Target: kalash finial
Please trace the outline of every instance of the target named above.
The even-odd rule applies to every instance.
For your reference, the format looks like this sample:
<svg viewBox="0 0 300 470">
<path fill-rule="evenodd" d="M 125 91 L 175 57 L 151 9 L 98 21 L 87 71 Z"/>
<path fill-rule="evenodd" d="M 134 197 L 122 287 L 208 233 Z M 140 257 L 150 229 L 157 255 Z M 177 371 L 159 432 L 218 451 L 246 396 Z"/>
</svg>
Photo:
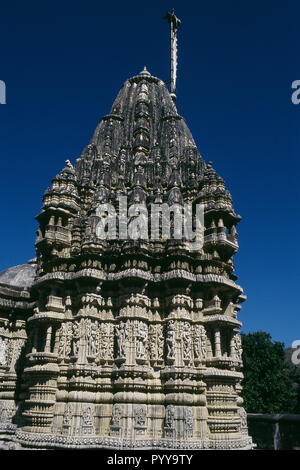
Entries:
<svg viewBox="0 0 300 470">
<path fill-rule="evenodd" d="M 169 12 L 162 18 L 167 19 L 170 26 L 170 42 L 171 62 L 170 67 L 171 71 L 170 84 L 170 92 L 173 100 L 176 101 L 176 89 L 177 67 L 177 32 L 178 28 L 181 24 L 181 19 L 177 18 L 173 9 L 171 13 Z"/>
<path fill-rule="evenodd" d="M 144 66 L 144 68 L 139 74 L 139 75 L 146 76 L 151 76 L 150 72 L 147 70 L 146 66 Z"/>
</svg>

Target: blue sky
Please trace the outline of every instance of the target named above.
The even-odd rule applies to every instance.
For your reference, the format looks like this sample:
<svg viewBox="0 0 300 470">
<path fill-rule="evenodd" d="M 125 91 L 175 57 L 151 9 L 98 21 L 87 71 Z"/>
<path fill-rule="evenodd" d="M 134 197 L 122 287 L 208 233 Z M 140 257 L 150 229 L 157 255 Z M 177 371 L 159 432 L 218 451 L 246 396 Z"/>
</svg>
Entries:
<svg viewBox="0 0 300 470">
<path fill-rule="evenodd" d="M 0 105 L 0 144 L 1 166 L 0 178 L 1 228 L 0 271 L 34 257 L 34 242 L 37 225 L 34 218 L 40 211 L 44 191 L 64 165 L 65 159 L 75 160 L 89 141 L 100 118 L 107 113 L 124 81 L 140 72 L 145 64 L 152 74 L 164 80 L 169 80 L 169 35 L 167 22 L 161 18 L 172 7 L 183 23 L 178 33 L 179 54 L 178 61 L 177 102 L 179 113 L 184 116 L 205 161 L 212 160 L 214 168 L 225 180 L 234 200 L 235 210 L 244 217 L 238 227 L 240 250 L 235 260 L 236 272 L 248 298 L 240 313 L 244 332 L 264 330 L 289 347 L 294 339 L 300 339 L 299 316 L 299 191 L 300 105 L 296 106 L 291 103 L 291 83 L 300 78 L 300 33 L 297 21 L 300 17 L 300 3 L 293 0 L 280 1 L 256 0 L 249 2 L 234 0 L 207 2 L 139 2 L 59 1 L 48 2 L 16 1 L 1 5 L 0 30 L 0 79 L 5 81 L 7 89 L 7 105 Z"/>
</svg>

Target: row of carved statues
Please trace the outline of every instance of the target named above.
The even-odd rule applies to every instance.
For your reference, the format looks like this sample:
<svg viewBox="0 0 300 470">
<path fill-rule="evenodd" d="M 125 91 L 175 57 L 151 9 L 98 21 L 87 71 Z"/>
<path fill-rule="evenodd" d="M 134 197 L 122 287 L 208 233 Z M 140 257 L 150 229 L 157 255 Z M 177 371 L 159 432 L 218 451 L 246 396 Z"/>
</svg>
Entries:
<svg viewBox="0 0 300 470">
<path fill-rule="evenodd" d="M 210 356 L 214 356 L 215 344 L 211 345 L 211 336 L 207 334 L 206 328 L 200 323 L 192 324 L 188 321 L 170 320 L 164 324 L 157 322 L 148 323 L 141 320 L 123 318 L 117 323 L 82 318 L 79 320 L 63 322 L 60 327 L 53 331 L 51 326 L 51 334 L 55 336 L 51 352 L 57 353 L 59 358 L 80 357 L 85 360 L 89 358 L 101 361 L 109 361 L 118 360 L 130 362 L 165 361 L 170 364 L 185 365 L 191 365 L 192 361 L 198 364 L 206 359 L 208 355 L 208 346 L 210 345 Z M 242 351 L 240 337 L 233 329 L 229 337 L 227 350 L 224 355 L 240 362 Z M 47 335 L 47 331 L 37 328 L 32 328 L 26 352 L 38 352 L 35 343 L 35 333 Z M 222 330 L 218 329 L 218 334 L 222 336 Z M 43 346 L 39 351 L 44 352 Z M 225 333 L 228 335 L 228 328 Z"/>
</svg>

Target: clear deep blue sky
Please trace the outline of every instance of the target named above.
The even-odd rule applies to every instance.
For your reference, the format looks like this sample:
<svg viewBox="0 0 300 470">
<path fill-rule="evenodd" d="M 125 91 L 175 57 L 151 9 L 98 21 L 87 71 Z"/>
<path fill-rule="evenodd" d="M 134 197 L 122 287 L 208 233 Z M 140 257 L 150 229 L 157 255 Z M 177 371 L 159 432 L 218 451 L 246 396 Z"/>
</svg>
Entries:
<svg viewBox="0 0 300 470">
<path fill-rule="evenodd" d="M 22 263 L 35 256 L 34 242 L 37 225 L 34 218 L 40 211 L 43 192 L 63 166 L 66 159 L 75 160 L 89 141 L 100 118 L 108 113 L 117 93 L 126 79 L 137 74 L 146 65 L 150 72 L 164 80 L 169 78 L 169 35 L 167 22 L 161 18 L 172 7 L 183 23 L 178 33 L 179 61 L 177 89 L 179 113 L 184 116 L 204 159 L 213 161 L 213 166 L 225 180 L 234 200 L 235 210 L 244 217 L 238 227 L 240 250 L 235 260 L 236 272 L 248 298 L 240 313 L 244 332 L 264 330 L 289 347 L 294 339 L 300 339 L 299 316 L 299 244 L 300 234 L 299 211 L 299 191 L 300 105 L 296 106 L 291 103 L 291 82 L 300 78 L 300 1 L 241 0 L 140 2 L 62 1 L 45 2 L 2 2 L 0 12 L 0 79 L 7 83 L 7 105 L 0 105 L 0 141 L 1 171 L 0 175 L 1 227 L 0 270 Z"/>
</svg>

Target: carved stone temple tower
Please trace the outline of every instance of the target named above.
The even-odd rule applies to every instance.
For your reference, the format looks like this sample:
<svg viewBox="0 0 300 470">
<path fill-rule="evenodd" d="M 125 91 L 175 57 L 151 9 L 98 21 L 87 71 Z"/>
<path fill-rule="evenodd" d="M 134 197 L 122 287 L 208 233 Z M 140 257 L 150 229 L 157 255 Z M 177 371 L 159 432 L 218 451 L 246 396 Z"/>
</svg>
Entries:
<svg viewBox="0 0 300 470">
<path fill-rule="evenodd" d="M 254 446 L 247 432 L 246 416 L 240 396 L 242 375 L 241 346 L 237 313 L 245 296 L 234 275 L 232 257 L 238 250 L 236 225 L 241 218 L 233 210 L 231 195 L 214 169 L 203 161 L 185 121 L 178 113 L 174 100 L 164 83 L 144 69 L 140 74 L 126 81 L 113 104 L 110 114 L 102 118 L 90 143 L 73 165 L 69 161 L 44 194 L 36 242 L 36 261 L 9 269 L 0 275 L 0 442 L 12 440 L 16 445 L 36 448 L 249 449 Z M 98 204 L 111 204 L 118 212 L 120 196 L 127 197 L 128 211 L 135 202 L 146 209 L 152 204 L 202 204 L 204 208 L 204 245 L 198 250 L 191 250 L 185 239 L 137 238 L 100 239 L 98 233 L 101 217 Z"/>
</svg>

